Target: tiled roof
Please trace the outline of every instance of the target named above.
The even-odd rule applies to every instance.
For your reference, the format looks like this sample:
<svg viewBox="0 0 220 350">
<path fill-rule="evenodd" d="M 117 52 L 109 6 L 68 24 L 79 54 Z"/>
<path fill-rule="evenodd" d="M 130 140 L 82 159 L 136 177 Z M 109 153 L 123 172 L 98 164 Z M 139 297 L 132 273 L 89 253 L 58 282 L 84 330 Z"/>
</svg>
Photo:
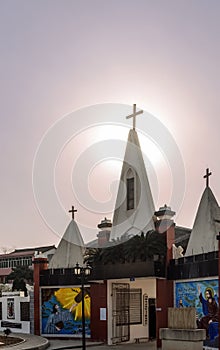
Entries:
<svg viewBox="0 0 220 350">
<path fill-rule="evenodd" d="M 9 275 L 12 271 L 12 268 L 0 268 L 0 276 L 5 276 Z"/>
<path fill-rule="evenodd" d="M 16 257 L 27 256 L 34 256 L 34 254 L 36 251 L 41 252 L 43 253 L 52 249 L 55 249 L 55 246 L 53 245 L 51 246 L 36 247 L 30 248 L 16 249 L 13 251 L 9 253 L 5 254 L 0 254 L 0 259 L 4 259 Z"/>
</svg>

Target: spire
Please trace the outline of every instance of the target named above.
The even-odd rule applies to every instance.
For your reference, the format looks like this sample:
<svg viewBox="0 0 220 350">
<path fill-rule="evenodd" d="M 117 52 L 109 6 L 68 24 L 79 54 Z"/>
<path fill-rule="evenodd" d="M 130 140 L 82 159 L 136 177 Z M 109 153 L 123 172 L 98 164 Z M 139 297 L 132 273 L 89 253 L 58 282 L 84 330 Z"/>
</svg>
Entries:
<svg viewBox="0 0 220 350">
<path fill-rule="evenodd" d="M 66 230 L 62 238 L 61 239 L 56 251 L 51 260 L 49 264 L 49 268 L 70 268 L 76 265 L 77 261 L 82 266 L 84 258 L 83 259 L 85 249 L 83 240 L 77 224 L 73 219 L 71 221 Z"/>
<path fill-rule="evenodd" d="M 113 218 L 113 224 L 110 239 L 116 239 L 122 236 L 127 237 L 131 236 L 154 229 L 154 223 L 152 218 L 154 214 L 155 209 L 150 187 L 142 154 L 137 133 L 133 124 L 133 129 L 130 129 L 127 142 L 120 180 L 119 186 Z"/>
<path fill-rule="evenodd" d="M 218 224 L 216 221 L 220 219 L 220 209 L 216 199 L 213 193 L 207 183 L 200 202 L 192 230 L 186 251 L 185 256 L 200 254 L 218 250 L 218 242 L 216 239 L 216 235 L 218 232 Z M 207 168 L 207 170 L 207 176 L 211 176 Z"/>
</svg>

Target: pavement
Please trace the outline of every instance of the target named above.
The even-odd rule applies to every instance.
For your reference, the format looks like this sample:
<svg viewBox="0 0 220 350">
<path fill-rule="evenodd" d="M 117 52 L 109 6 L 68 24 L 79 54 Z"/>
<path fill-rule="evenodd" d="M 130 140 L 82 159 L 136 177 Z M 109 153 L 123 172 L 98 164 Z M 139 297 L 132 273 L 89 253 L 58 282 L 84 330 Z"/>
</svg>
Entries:
<svg viewBox="0 0 220 350">
<path fill-rule="evenodd" d="M 5 349 L 12 350 L 42 350 L 46 349 L 49 350 L 74 349 L 82 347 L 82 340 L 58 339 L 49 339 L 39 336 L 21 333 L 14 333 L 10 336 L 23 339 L 21 340 L 23 341 L 16 345 L 0 346 L 1 350 Z M 91 348 L 91 350 L 124 350 L 126 347 L 126 350 L 142 350 L 142 348 L 150 350 L 157 350 L 156 345 L 156 341 L 152 341 L 144 342 L 138 344 L 134 343 L 123 343 L 116 345 L 108 345 L 101 342 L 96 342 L 86 341 L 86 348 Z"/>
<path fill-rule="evenodd" d="M 17 345 L 0 346 L 1 350 L 3 349 L 14 350 L 45 350 L 43 349 L 52 350 L 73 349 L 82 348 L 82 344 L 81 340 L 59 339 L 49 339 L 39 336 L 21 333 L 15 333 L 11 336 L 17 337 L 23 340 Z M 151 350 L 159 350 L 156 344 L 156 340 L 152 341 L 148 341 L 139 343 L 123 343 L 115 345 L 108 345 L 100 342 L 96 342 L 86 341 L 86 348 L 92 348 L 89 350 Z M 203 350 L 218 350 L 218 348 L 209 347 L 204 345 Z"/>
<path fill-rule="evenodd" d="M 115 345 L 109 345 L 98 342 L 87 342 L 86 344 L 86 348 L 90 348 L 91 346 L 91 350 L 126 350 L 138 350 L 146 349 L 151 350 L 156 350 L 156 341 L 150 341 L 146 342 L 143 342 L 138 344 L 134 343 L 123 343 Z M 50 344 L 48 348 L 46 349 L 50 350 L 73 349 L 82 347 L 82 343 L 80 341 L 70 340 L 49 340 Z"/>
<path fill-rule="evenodd" d="M 89 342 L 86 343 L 86 347 L 87 349 L 91 347 L 91 349 L 89 350 L 162 350 L 156 347 L 156 340 L 155 340 L 153 341 L 142 342 L 138 344 L 134 343 L 123 343 L 115 345 L 109 345 L 101 343 Z M 82 344 L 80 340 L 49 340 L 50 346 L 49 344 L 48 350 L 58 350 L 67 349 L 71 350 L 72 349 L 81 348 Z M 218 350 L 218 348 L 211 347 L 207 346 L 203 346 L 203 350 Z"/>
<path fill-rule="evenodd" d="M 8 345 L 2 346 L 1 344 L 1 349 L 24 350 L 35 350 L 33 349 L 39 350 L 43 350 L 48 348 L 49 344 L 49 340 L 40 336 L 33 335 L 24 333 L 13 333 L 9 335 L 11 336 L 10 337 L 20 338 L 22 340 L 16 345 Z M 0 332 L 1 335 L 4 333 Z"/>
</svg>

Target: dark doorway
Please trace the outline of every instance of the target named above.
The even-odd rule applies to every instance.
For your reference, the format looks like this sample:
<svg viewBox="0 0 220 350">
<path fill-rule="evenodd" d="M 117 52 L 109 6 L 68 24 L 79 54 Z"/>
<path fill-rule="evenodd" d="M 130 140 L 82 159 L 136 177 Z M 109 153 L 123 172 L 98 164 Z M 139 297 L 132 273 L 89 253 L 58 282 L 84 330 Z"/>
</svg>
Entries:
<svg viewBox="0 0 220 350">
<path fill-rule="evenodd" d="M 156 337 L 156 299 L 150 298 L 149 299 L 149 339 L 155 339 Z"/>
</svg>

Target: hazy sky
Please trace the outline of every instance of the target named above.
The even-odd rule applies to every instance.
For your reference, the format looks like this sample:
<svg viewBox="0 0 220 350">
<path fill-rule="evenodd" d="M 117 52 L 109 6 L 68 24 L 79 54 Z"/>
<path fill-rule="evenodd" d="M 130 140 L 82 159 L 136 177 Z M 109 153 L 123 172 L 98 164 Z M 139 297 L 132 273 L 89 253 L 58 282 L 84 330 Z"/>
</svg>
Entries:
<svg viewBox="0 0 220 350">
<path fill-rule="evenodd" d="M 0 41 L 1 135 L 0 139 L 1 159 L 1 219 L 0 223 L 1 247 L 17 248 L 58 243 L 70 218 L 67 212 L 72 204 L 77 207 L 76 221 L 86 220 L 86 225 L 95 228 L 99 221 L 110 212 L 113 205 L 126 140 L 131 121 L 126 120 L 124 113 L 131 112 L 133 103 L 159 120 L 162 129 L 167 128 L 181 154 L 185 170 L 180 185 L 185 194 L 181 208 L 171 208 L 177 211 L 175 220 L 178 225 L 192 227 L 200 198 L 205 187 L 203 176 L 208 166 L 212 172 L 210 184 L 216 198 L 220 203 L 220 164 L 219 160 L 220 106 L 220 0 L 214 0 L 165 0 L 86 0 L 59 0 L 1 0 L 0 5 Z M 77 157 L 83 162 L 83 152 L 95 146 L 94 153 L 105 146 L 110 150 L 109 139 L 119 141 L 118 152 L 106 163 L 99 159 L 86 170 L 91 175 L 90 184 L 91 195 L 98 203 L 106 203 L 106 194 L 104 188 L 111 188 L 111 205 L 100 213 L 99 206 L 89 209 L 97 215 L 91 218 L 81 210 L 73 194 L 75 162 Z M 45 190 L 45 205 L 50 207 L 49 219 L 43 219 L 39 211 L 45 211 L 35 202 L 39 188 L 33 188 L 32 182 L 33 164 L 37 152 L 52 130 L 56 141 L 62 136 L 59 144 L 52 145 L 47 154 L 48 164 L 53 167 L 54 187 L 62 210 L 56 209 L 57 203 L 48 198 L 50 194 Z M 157 188 L 156 209 L 166 202 L 164 188 L 173 186 L 167 171 L 160 161 L 154 163 L 148 147 L 143 141 L 142 148 L 149 161 L 151 177 Z M 41 167 L 39 173 L 38 186 L 50 187 L 49 179 Z M 74 134 L 62 132 L 62 122 L 67 120 L 69 115 L 73 124 Z M 97 116 L 98 126 L 94 126 L 100 104 L 104 106 L 103 125 Z M 139 115 L 137 122 L 138 127 L 144 132 L 148 121 Z M 118 107 L 118 115 L 107 116 L 110 105 Z M 77 165 L 77 176 L 84 173 L 85 164 Z M 59 155 L 54 164 L 50 156 L 55 148 Z M 53 218 L 57 223 L 57 233 L 51 230 Z M 85 235 L 84 240 L 95 239 L 95 234 L 90 236 Z M 89 116 L 89 106 L 97 106 Z M 170 171 L 174 177 L 172 165 Z M 54 218 L 52 214 L 54 205 Z"/>
</svg>

